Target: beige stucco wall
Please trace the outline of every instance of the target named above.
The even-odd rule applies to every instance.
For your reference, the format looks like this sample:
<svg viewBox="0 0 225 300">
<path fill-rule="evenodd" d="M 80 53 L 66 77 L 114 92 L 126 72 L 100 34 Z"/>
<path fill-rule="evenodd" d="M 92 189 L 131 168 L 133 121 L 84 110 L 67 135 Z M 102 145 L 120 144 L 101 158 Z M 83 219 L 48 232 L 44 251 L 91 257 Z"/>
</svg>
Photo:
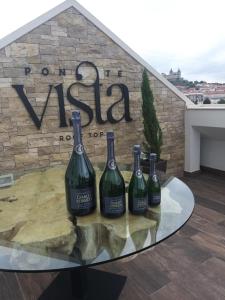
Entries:
<svg viewBox="0 0 225 300">
<path fill-rule="evenodd" d="M 56 85 L 63 82 L 66 115 L 68 119 L 75 107 L 68 102 L 66 93 L 68 86 L 77 81 L 75 77 L 75 69 L 81 61 L 90 61 L 98 68 L 101 86 L 102 117 L 106 120 L 106 112 L 109 106 L 120 98 L 120 92 L 115 89 L 111 97 L 106 96 L 106 90 L 112 83 L 123 83 L 128 87 L 130 100 L 130 111 L 133 121 L 126 124 L 124 120 L 116 124 L 107 123 L 103 125 L 97 124 L 95 118 L 89 126 L 83 128 L 83 137 L 86 150 L 93 162 L 105 160 L 106 150 L 105 137 L 90 137 L 90 134 L 105 132 L 111 129 L 115 130 L 117 160 L 126 163 L 132 160 L 131 152 L 133 144 L 143 143 L 143 130 L 141 108 L 141 94 L 140 90 L 143 67 L 108 37 L 72 7 L 17 40 L 11 44 L 0 50 L 0 174 L 11 172 L 21 172 L 33 169 L 67 163 L 72 149 L 72 141 L 60 141 L 59 136 L 71 135 L 72 127 L 59 128 L 59 112 L 57 95 L 53 88 L 41 128 L 37 129 L 11 84 L 24 84 L 26 94 L 36 113 L 40 118 L 46 99 L 50 84 Z M 184 117 L 185 103 L 162 83 L 151 74 L 149 74 L 152 89 L 155 96 L 155 102 L 157 113 L 163 133 L 163 139 L 162 158 L 168 159 L 168 174 L 181 175 L 183 171 L 184 159 Z M 74 96 L 95 109 L 93 89 L 81 87 L 72 90 Z M 82 83 L 91 84 L 95 76 L 92 69 L 86 66 L 82 70 L 83 78 Z M 120 118 L 123 113 L 123 103 L 115 107 L 114 114 L 115 118 Z M 66 68 L 66 76 L 58 76 L 58 68 Z M 42 76 L 41 71 L 46 66 L 50 72 L 49 76 Z M 31 67 L 31 73 L 25 77 L 24 67 Z M 86 122 L 86 114 L 82 112 L 82 120 Z M 118 71 L 122 70 L 122 77 L 118 77 Z M 106 76 L 106 70 L 110 70 L 109 77 Z"/>
</svg>

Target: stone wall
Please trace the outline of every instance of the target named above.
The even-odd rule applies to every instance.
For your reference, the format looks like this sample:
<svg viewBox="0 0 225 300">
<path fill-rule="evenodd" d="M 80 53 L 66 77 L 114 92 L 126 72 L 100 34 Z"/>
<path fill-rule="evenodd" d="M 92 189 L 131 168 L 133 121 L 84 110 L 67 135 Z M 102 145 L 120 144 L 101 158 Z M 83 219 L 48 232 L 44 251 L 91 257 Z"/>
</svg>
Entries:
<svg viewBox="0 0 225 300">
<path fill-rule="evenodd" d="M 76 81 L 75 70 L 81 61 L 91 61 L 97 68 L 100 76 L 101 92 L 102 119 L 106 119 L 106 111 L 111 104 L 120 99 L 120 92 L 118 88 L 113 89 L 112 97 L 106 96 L 106 90 L 112 83 L 123 83 L 128 87 L 130 100 L 130 113 L 133 121 L 128 123 L 123 120 L 116 124 L 107 123 L 103 125 L 97 124 L 95 117 L 89 126 L 83 128 L 83 136 L 85 147 L 92 161 L 104 161 L 106 154 L 106 145 L 105 136 L 99 136 L 100 132 L 105 132 L 111 129 L 115 130 L 117 160 L 121 162 L 130 162 L 132 158 L 131 153 L 133 144 L 142 143 L 144 139 L 141 110 L 141 94 L 140 90 L 143 67 L 128 54 L 78 12 L 74 8 L 70 8 L 42 25 L 23 36 L 11 44 L 0 50 L 0 174 L 22 172 L 37 168 L 41 168 L 61 164 L 67 164 L 72 148 L 72 139 L 66 140 L 72 133 L 71 127 L 59 128 L 59 108 L 57 95 L 55 89 L 53 88 L 43 120 L 41 128 L 37 129 L 12 85 L 23 84 L 25 92 L 35 112 L 40 118 L 49 90 L 49 85 L 55 85 L 63 84 L 66 116 L 68 121 L 75 107 L 67 101 L 67 88 Z M 185 103 L 162 83 L 151 74 L 149 74 L 151 85 L 155 98 L 157 114 L 163 131 L 163 141 L 162 158 L 168 159 L 168 174 L 181 175 L 183 171 L 184 157 L 184 115 Z M 88 104 L 91 108 L 95 108 L 93 88 L 79 86 L 73 86 L 72 92 L 73 96 Z M 82 83 L 91 84 L 95 75 L 91 67 L 85 64 L 80 70 L 83 76 Z M 118 119 L 123 115 L 123 106 L 121 102 L 113 111 L 114 117 Z M 40 73 L 46 66 L 49 71 L 49 75 L 45 76 Z M 59 68 L 66 70 L 66 76 L 59 76 Z M 81 111 L 83 124 L 87 121 L 87 115 Z M 25 76 L 25 67 L 31 67 L 31 73 Z M 119 71 L 122 71 L 122 76 L 118 77 Z M 109 75 L 106 70 L 110 70 Z"/>
</svg>

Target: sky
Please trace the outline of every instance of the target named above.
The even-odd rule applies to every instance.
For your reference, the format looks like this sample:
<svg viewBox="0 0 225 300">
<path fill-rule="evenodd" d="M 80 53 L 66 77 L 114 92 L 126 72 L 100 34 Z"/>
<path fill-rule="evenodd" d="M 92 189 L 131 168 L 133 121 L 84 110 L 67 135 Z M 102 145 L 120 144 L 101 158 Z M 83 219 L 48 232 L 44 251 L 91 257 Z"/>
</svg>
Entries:
<svg viewBox="0 0 225 300">
<path fill-rule="evenodd" d="M 189 80 L 202 80 L 210 82 L 225 82 L 225 0 L 206 1 L 202 0 L 140 0 L 136 1 L 126 0 L 114 0 L 110 1 L 96 0 L 78 0 L 78 2 L 88 10 L 121 39 L 142 57 L 154 68 L 159 72 L 168 73 L 171 68 L 176 71 L 179 67 L 182 73 L 182 77 Z M 1 0 L 0 11 L 0 38 L 1 38 L 54 7 L 62 2 L 62 0 L 6 0 Z"/>
</svg>

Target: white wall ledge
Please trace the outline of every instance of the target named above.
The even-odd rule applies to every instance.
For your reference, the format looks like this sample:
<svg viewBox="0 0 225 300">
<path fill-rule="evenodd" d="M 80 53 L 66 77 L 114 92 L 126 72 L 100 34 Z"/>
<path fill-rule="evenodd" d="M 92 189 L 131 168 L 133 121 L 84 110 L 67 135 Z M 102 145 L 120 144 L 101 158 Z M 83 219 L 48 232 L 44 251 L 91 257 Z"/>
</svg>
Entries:
<svg viewBox="0 0 225 300">
<path fill-rule="evenodd" d="M 225 110 L 225 104 L 217 104 L 201 105 L 195 105 L 194 103 L 194 106 L 187 106 L 187 110 Z"/>
</svg>

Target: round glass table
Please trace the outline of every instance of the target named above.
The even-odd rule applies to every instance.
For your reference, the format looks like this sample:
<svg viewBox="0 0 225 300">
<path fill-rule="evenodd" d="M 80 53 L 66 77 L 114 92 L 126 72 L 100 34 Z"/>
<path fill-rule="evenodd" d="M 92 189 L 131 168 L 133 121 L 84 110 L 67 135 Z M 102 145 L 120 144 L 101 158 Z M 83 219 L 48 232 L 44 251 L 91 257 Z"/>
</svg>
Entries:
<svg viewBox="0 0 225 300">
<path fill-rule="evenodd" d="M 124 216 L 116 219 L 108 219 L 101 216 L 99 210 L 99 202 L 95 212 L 90 215 L 70 220 L 67 214 L 64 189 L 64 181 L 65 167 L 55 167 L 45 170 L 33 172 L 22 176 L 16 180 L 13 186 L 0 189 L 0 269 L 4 271 L 25 272 L 38 272 L 70 270 L 70 272 L 61 272 L 61 279 L 57 278 L 52 286 L 41 299 L 50 299 L 55 295 L 59 295 L 59 287 L 64 290 L 64 296 L 70 289 L 68 285 L 70 281 L 72 289 L 71 295 L 63 298 L 68 299 L 117 299 L 125 280 L 123 276 L 116 275 L 91 269 L 90 267 L 136 254 L 147 249 L 161 242 L 175 233 L 187 222 L 193 212 L 194 204 L 194 197 L 187 185 L 177 178 L 171 177 L 162 184 L 162 197 L 160 206 L 153 208 L 149 208 L 145 215 L 141 216 L 131 215 L 128 210 Z M 131 166 L 121 164 L 120 169 L 128 186 L 131 175 Z M 96 166 L 97 184 L 102 172 L 102 166 Z M 110 279 L 116 287 L 110 290 L 109 285 Z M 97 288 L 97 283 L 101 284 L 101 289 Z M 109 282 L 104 285 L 105 280 Z"/>
</svg>

